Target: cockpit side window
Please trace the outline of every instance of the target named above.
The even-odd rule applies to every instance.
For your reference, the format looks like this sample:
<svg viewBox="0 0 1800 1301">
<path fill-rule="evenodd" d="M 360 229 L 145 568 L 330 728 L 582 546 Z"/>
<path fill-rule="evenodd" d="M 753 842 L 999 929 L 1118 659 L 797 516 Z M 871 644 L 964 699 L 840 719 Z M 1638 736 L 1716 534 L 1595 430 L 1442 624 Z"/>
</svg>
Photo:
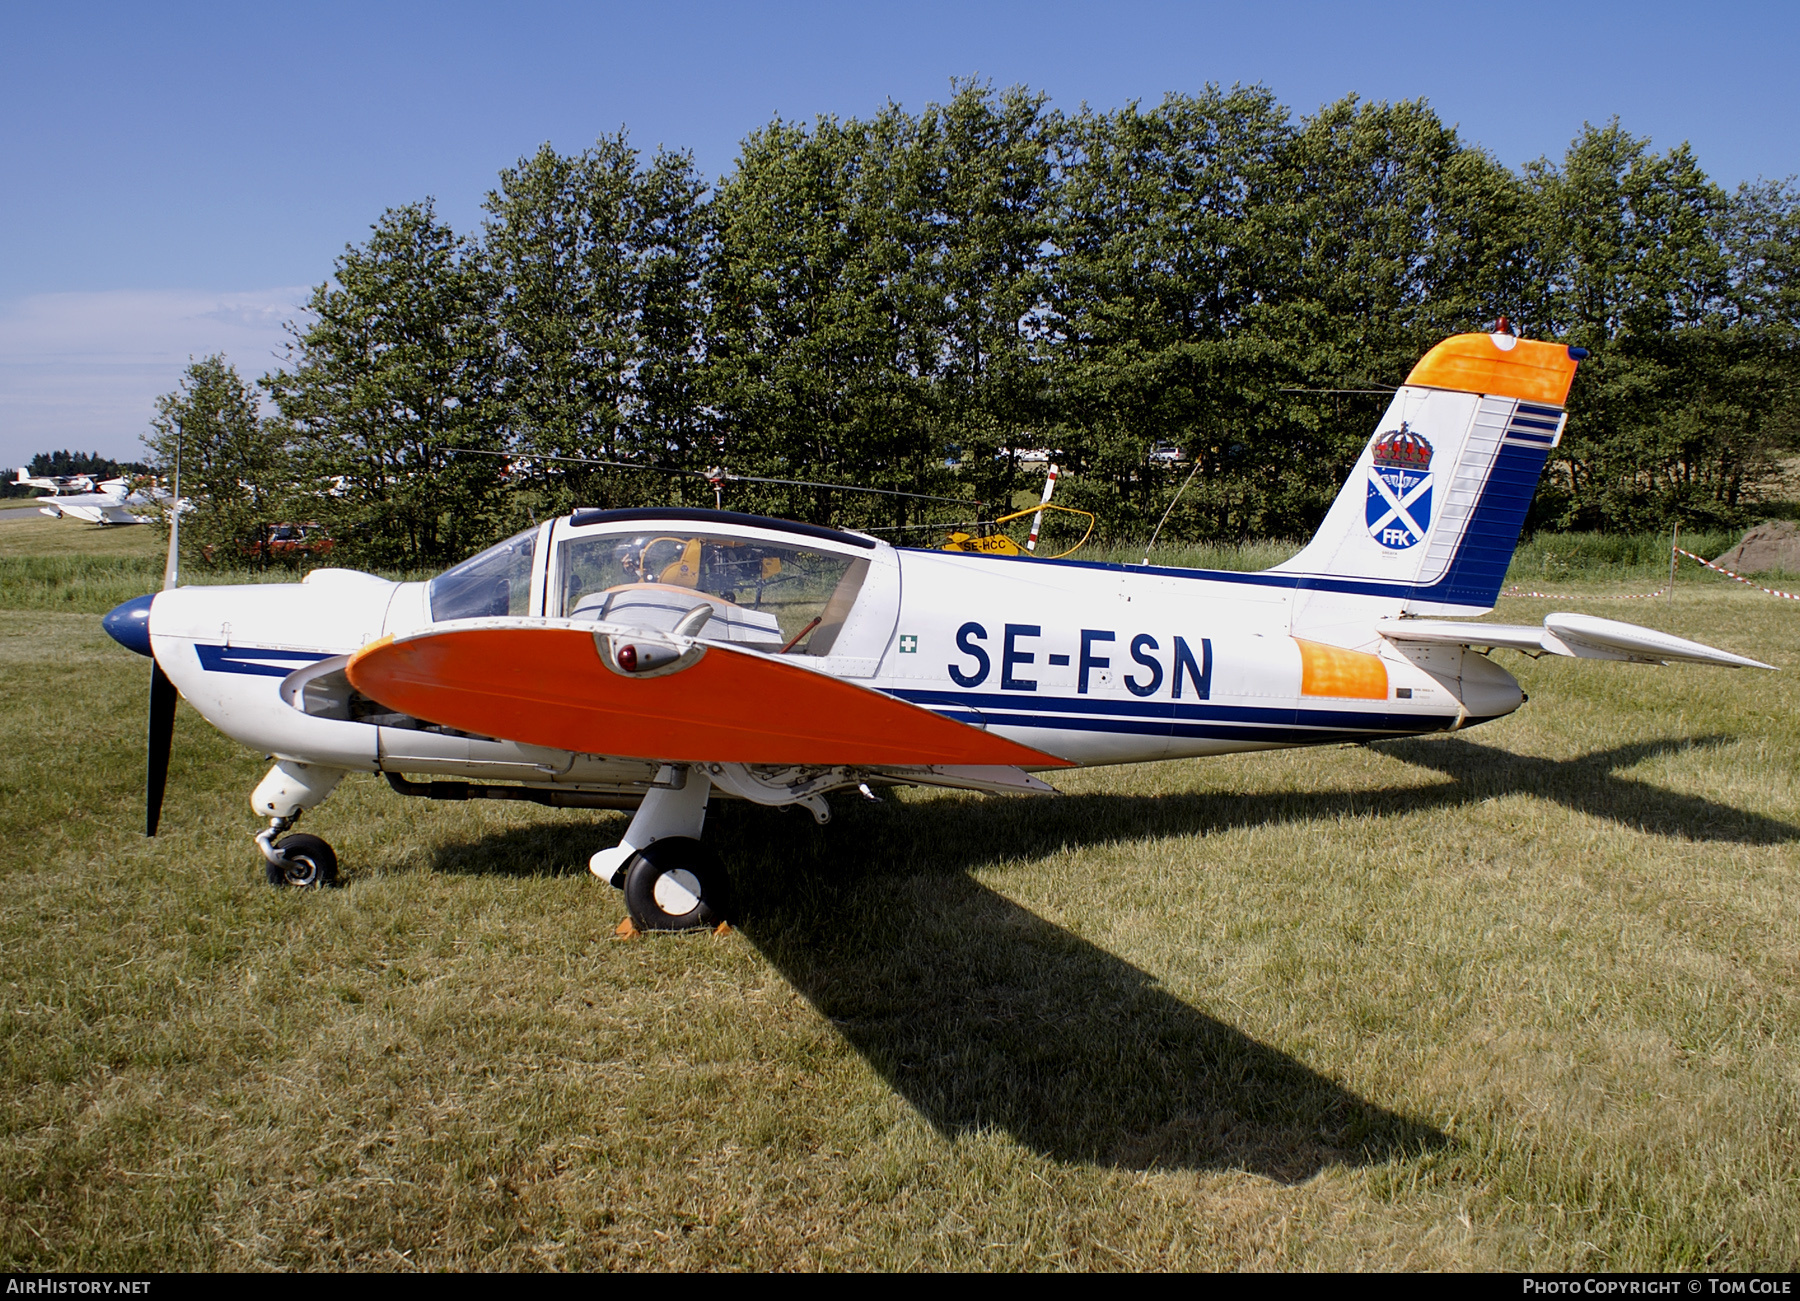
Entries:
<svg viewBox="0 0 1800 1301">
<path fill-rule="evenodd" d="M 868 571 L 868 560 L 776 542 L 686 531 L 636 531 L 587 534 L 564 541 L 559 554 L 559 614 L 654 630 L 671 630 L 703 603 L 713 610 L 697 634 L 704 640 L 732 642 L 772 652 L 787 647 L 793 653 L 828 654 Z"/>
<path fill-rule="evenodd" d="M 465 561 L 431 581 L 428 591 L 433 621 L 467 618 L 528 615 L 529 611 L 533 560 L 538 530 L 535 526 Z"/>
</svg>

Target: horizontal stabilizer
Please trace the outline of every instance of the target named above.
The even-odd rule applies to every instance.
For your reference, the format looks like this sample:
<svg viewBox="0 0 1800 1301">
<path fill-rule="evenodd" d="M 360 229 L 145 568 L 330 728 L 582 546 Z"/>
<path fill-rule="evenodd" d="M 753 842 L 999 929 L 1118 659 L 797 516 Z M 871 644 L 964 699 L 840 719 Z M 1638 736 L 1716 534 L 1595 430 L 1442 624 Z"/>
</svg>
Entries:
<svg viewBox="0 0 1800 1301">
<path fill-rule="evenodd" d="M 1652 629 L 1613 620 L 1570 613 L 1548 614 L 1543 626 L 1490 624 L 1442 620 L 1390 620 L 1377 623 L 1378 632 L 1391 643 L 1508 648 L 1531 654 L 1549 653 L 1563 656 L 1659 664 L 1678 662 L 1770 669 L 1774 666 Z"/>
</svg>

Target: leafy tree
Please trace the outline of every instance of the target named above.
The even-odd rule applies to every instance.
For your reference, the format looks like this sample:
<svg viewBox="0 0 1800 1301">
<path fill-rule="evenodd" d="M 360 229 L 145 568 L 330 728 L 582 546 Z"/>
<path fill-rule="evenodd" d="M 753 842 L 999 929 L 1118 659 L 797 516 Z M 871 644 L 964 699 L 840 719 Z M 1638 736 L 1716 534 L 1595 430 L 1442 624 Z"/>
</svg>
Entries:
<svg viewBox="0 0 1800 1301">
<path fill-rule="evenodd" d="M 603 139 L 579 156 L 562 157 L 547 146 L 502 174 L 500 187 L 488 197 L 483 253 L 496 286 L 502 404 L 517 452 L 514 482 L 547 509 L 666 500 L 676 481 L 656 473 L 632 473 L 546 459 L 556 457 L 632 462 L 668 469 L 693 462 L 702 424 L 696 383 L 701 313 L 697 296 L 705 230 L 703 192 L 687 155 L 659 154 L 646 170 L 622 135 Z"/>
<path fill-rule="evenodd" d="M 913 277 L 924 224 L 912 120 L 891 106 L 868 125 L 822 118 L 811 130 L 777 121 L 744 140 L 736 172 L 722 183 L 714 201 L 717 252 L 709 269 L 708 395 L 729 433 L 725 447 L 733 468 L 771 477 L 894 487 L 912 483 L 904 471 L 931 451 L 927 367 L 933 339 L 931 313 Z M 733 502 L 824 522 L 839 514 L 866 519 L 867 503 L 841 502 L 831 490 L 736 489 Z"/>
<path fill-rule="evenodd" d="M 221 354 L 190 362 L 176 390 L 157 399 L 153 433 L 143 438 L 160 476 L 172 483 L 179 469 L 180 492 L 192 507 L 183 517 L 181 536 L 184 561 L 230 567 L 268 564 L 273 558 L 265 545 L 268 526 L 279 521 L 285 510 L 291 466 L 281 429 L 261 416 L 255 385 L 242 379 Z"/>
<path fill-rule="evenodd" d="M 65 450 L 37 453 L 32 458 L 28 467 L 30 475 L 60 477 L 86 474 L 96 479 L 105 479 L 119 476 L 122 472 L 133 469 L 142 470 L 142 466 L 131 463 L 122 464 L 114 459 L 105 457 L 96 452 L 86 454 Z"/>
<path fill-rule="evenodd" d="M 963 481 L 975 497 L 1002 511 L 1021 482 L 1018 452 L 1043 442 L 1052 411 L 1048 403 L 1053 340 L 1047 311 L 1053 262 L 1054 209 L 1066 119 L 1048 110 L 1046 97 L 1016 87 L 996 96 L 987 85 L 960 83 L 948 104 L 928 106 L 921 118 L 916 146 L 929 188 L 923 199 L 927 228 L 914 256 L 923 262 L 912 270 L 921 301 L 939 338 L 928 357 L 941 444 L 961 449 Z"/>
<path fill-rule="evenodd" d="M 499 364 L 492 279 L 464 241 L 438 219 L 429 201 L 387 211 L 364 245 L 349 247 L 336 263 L 333 280 L 316 288 L 308 304 L 314 321 L 294 328 L 288 368 L 263 380 L 291 433 L 316 517 L 327 523 L 341 553 L 360 562 L 411 569 L 436 567 L 463 558 L 513 523 L 501 495 L 505 461 L 491 454 L 505 447 L 497 392 Z"/>
<path fill-rule="evenodd" d="M 1614 123 L 1586 128 L 1557 167 L 1541 160 L 1526 170 L 1536 194 L 1549 311 L 1555 335 L 1592 351 L 1570 396 L 1571 422 L 1536 517 L 1556 527 L 1655 527 L 1674 517 L 1709 524 L 1735 523 L 1748 484 L 1770 471 L 1773 448 L 1764 435 L 1764 414 L 1782 405 L 1783 378 L 1770 360 L 1744 309 L 1755 299 L 1774 307 L 1743 259 L 1754 256 L 1730 198 L 1707 178 L 1685 144 L 1660 157 Z M 1735 286 L 1731 245 L 1735 232 L 1741 246 Z"/>
<path fill-rule="evenodd" d="M 1269 450 L 1253 422 L 1267 380 L 1268 354 L 1247 326 L 1266 279 L 1261 248 L 1281 147 L 1289 132 L 1285 114 L 1267 92 L 1209 89 L 1198 97 L 1169 96 L 1155 109 L 1083 114 L 1068 131 L 1066 171 L 1057 195 L 1052 304 L 1058 451 L 1073 475 L 1068 501 L 1099 511 L 1113 530 L 1147 532 L 1169 477 L 1153 454 L 1160 447 L 1185 449 L 1197 458 L 1202 481 L 1189 510 L 1204 501 L 1215 525 L 1232 530 L 1250 525 L 1229 486 L 1244 481 L 1245 455 Z"/>
<path fill-rule="evenodd" d="M 747 139 L 737 168 L 714 201 L 716 244 L 706 283 L 712 311 L 706 374 L 734 468 L 749 467 L 764 475 L 843 482 L 968 499 L 1004 509 L 1018 478 L 1012 456 L 1041 437 L 1046 367 L 1042 318 L 1054 144 L 1061 123 L 1040 96 L 967 84 L 916 119 L 892 105 L 868 122 L 823 119 L 810 130 L 778 122 Z M 901 495 L 878 502 L 819 491 L 775 489 L 740 497 L 816 518 L 836 515 L 874 527 L 909 529 L 925 506 Z M 961 457 L 960 481 L 944 465 Z"/>
<path fill-rule="evenodd" d="M 777 120 L 745 137 L 735 169 L 710 194 L 684 153 L 642 157 L 620 133 L 570 157 L 545 147 L 501 174 L 478 242 L 460 240 L 424 203 L 390 211 L 313 296 L 314 322 L 297 331 L 289 367 L 266 381 L 297 452 L 297 472 L 350 555 L 377 564 L 436 566 L 540 515 L 577 505 L 711 500 L 705 472 L 887 489 L 886 498 L 746 479 L 726 484 L 727 506 L 916 535 L 922 520 L 1004 510 L 1025 480 L 1018 453 L 1046 447 L 1070 472 L 1062 500 L 1095 509 L 1111 533 L 1143 536 L 1182 490 L 1167 536 L 1300 535 L 1321 517 L 1395 387 L 1433 342 L 1507 316 L 1533 334 L 1590 349 L 1571 399 L 1572 422 L 1534 511 L 1538 526 L 1644 528 L 1673 518 L 1727 524 L 1756 509 L 1800 429 L 1800 198 L 1791 184 L 1719 190 L 1684 146 L 1660 156 L 1613 124 L 1584 131 L 1561 159 L 1513 172 L 1466 143 L 1423 102 L 1365 103 L 1352 96 L 1299 120 L 1260 86 L 1168 96 L 1158 106 L 1063 116 L 1032 91 L 956 82 L 946 103 L 802 125 Z M 928 506 L 905 493 L 952 496 L 967 507 Z"/>
<path fill-rule="evenodd" d="M 1330 503 L 1389 400 L 1387 394 L 1431 345 L 1449 334 L 1484 328 L 1499 315 L 1517 316 L 1532 287 L 1530 225 L 1522 219 L 1527 195 L 1515 177 L 1480 150 L 1469 146 L 1423 102 L 1363 103 L 1351 95 L 1304 120 L 1282 149 L 1264 246 L 1275 265 L 1249 323 L 1278 361 L 1281 410 L 1271 412 L 1270 436 L 1285 455 L 1265 480 L 1279 485 L 1261 532 L 1292 535 L 1308 533 Z"/>
</svg>

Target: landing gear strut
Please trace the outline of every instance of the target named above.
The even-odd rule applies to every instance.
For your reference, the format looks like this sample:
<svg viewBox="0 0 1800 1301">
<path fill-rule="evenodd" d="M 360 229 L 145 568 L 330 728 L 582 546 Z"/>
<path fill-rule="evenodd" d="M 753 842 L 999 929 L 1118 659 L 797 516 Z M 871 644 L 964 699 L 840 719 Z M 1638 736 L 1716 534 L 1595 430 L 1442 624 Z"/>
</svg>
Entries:
<svg viewBox="0 0 1800 1301">
<path fill-rule="evenodd" d="M 336 884 L 338 864 L 334 849 L 320 837 L 302 833 L 284 836 L 304 810 L 322 802 L 342 779 L 344 771 L 282 759 L 271 769 L 252 795 L 252 805 L 258 812 L 270 815 L 269 825 L 254 838 L 265 861 L 267 879 L 272 885 L 295 888 L 326 887 Z"/>
<path fill-rule="evenodd" d="M 664 765 L 618 845 L 592 855 L 589 866 L 593 874 L 624 890 L 628 912 L 638 929 L 672 931 L 714 927 L 726 918 L 730 880 L 716 856 L 699 841 L 712 786 L 707 770 L 699 765 Z"/>
</svg>

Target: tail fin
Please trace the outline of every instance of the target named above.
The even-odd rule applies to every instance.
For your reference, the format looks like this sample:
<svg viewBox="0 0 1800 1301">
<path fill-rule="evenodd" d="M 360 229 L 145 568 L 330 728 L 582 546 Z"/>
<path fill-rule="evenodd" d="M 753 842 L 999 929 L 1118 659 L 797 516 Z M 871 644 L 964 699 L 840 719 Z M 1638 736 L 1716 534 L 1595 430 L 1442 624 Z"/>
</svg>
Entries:
<svg viewBox="0 0 1800 1301">
<path fill-rule="evenodd" d="M 1395 613 L 1475 615 L 1493 608 L 1548 453 L 1559 443 L 1566 418 L 1563 405 L 1583 350 L 1496 333 L 1457 335 L 1437 345 L 1418 363 L 1396 395 L 1352 473 L 1308 547 L 1275 569 L 1303 576 L 1300 586 L 1312 592 L 1388 598 Z M 1295 623 L 1336 622 L 1336 610 L 1318 609 L 1314 618 L 1297 606 Z"/>
</svg>

